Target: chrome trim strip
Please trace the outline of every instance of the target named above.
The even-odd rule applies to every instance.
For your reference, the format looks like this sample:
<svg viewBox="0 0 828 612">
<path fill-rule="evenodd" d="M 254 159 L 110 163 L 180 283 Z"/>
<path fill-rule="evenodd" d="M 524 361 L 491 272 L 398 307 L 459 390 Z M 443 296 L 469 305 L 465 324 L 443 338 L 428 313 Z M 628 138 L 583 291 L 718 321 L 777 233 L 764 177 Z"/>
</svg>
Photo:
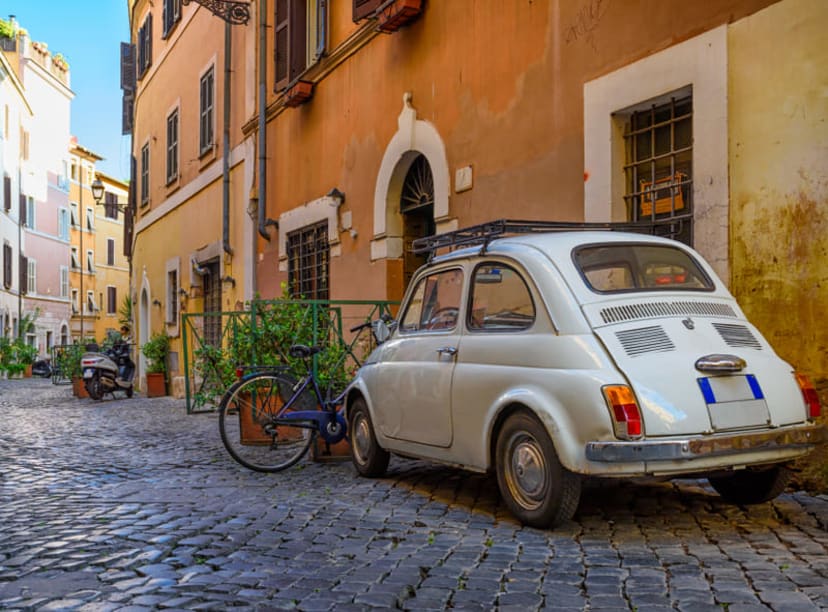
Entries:
<svg viewBox="0 0 828 612">
<path fill-rule="evenodd" d="M 826 427 L 820 424 L 815 424 L 767 432 L 732 435 L 696 437 L 668 441 L 662 440 L 622 441 L 604 442 L 594 441 L 586 444 L 586 458 L 591 461 L 617 463 L 643 461 L 655 461 L 688 460 L 709 457 L 773 450 L 802 450 L 811 448 L 828 439 Z"/>
</svg>

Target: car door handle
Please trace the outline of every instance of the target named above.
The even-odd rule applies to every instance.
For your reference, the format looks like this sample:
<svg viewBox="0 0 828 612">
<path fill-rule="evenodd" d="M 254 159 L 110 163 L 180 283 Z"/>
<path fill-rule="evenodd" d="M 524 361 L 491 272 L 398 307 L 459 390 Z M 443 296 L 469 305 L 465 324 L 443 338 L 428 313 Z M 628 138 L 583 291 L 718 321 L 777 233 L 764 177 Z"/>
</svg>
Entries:
<svg viewBox="0 0 828 612">
<path fill-rule="evenodd" d="M 452 346 L 445 346 L 436 349 L 436 352 L 440 354 L 456 355 L 457 352 L 457 348 Z"/>
</svg>

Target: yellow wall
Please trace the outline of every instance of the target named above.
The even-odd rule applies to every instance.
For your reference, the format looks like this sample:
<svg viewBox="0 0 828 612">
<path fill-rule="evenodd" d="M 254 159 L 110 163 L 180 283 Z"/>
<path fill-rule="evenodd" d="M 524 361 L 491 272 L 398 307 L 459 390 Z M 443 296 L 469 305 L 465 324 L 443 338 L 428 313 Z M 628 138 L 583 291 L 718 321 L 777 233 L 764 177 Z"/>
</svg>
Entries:
<svg viewBox="0 0 828 612">
<path fill-rule="evenodd" d="M 828 37 L 828 4 L 822 0 L 787 0 L 732 25 L 729 30 L 729 83 L 732 288 L 751 321 L 756 324 L 784 359 L 828 385 L 828 326 L 824 323 L 828 305 L 828 105 Z"/>
</svg>

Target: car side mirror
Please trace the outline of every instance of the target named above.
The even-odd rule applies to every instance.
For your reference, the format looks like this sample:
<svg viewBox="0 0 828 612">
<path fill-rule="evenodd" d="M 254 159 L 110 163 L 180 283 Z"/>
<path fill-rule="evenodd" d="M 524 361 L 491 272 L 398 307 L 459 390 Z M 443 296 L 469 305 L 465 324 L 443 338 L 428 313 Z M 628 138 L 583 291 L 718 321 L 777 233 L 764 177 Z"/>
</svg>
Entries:
<svg viewBox="0 0 828 612">
<path fill-rule="evenodd" d="M 396 325 L 395 321 L 386 322 L 385 320 L 382 319 L 372 322 L 372 331 L 377 344 L 382 344 L 390 338 L 393 329 Z"/>
</svg>

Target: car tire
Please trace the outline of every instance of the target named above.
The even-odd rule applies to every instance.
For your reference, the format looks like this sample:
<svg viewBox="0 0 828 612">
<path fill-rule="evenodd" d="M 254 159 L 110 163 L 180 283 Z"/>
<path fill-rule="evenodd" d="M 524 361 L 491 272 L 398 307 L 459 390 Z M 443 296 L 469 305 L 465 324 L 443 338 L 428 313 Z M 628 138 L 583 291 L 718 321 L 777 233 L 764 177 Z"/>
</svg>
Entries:
<svg viewBox="0 0 828 612">
<path fill-rule="evenodd" d="M 725 476 L 709 477 L 708 481 L 714 489 L 724 500 L 735 504 L 744 505 L 759 504 L 773 499 L 783 492 L 789 481 L 792 472 L 785 466 L 779 465 L 768 469 L 760 470 L 744 470 Z"/>
<path fill-rule="evenodd" d="M 349 410 L 349 424 L 348 429 L 350 440 L 352 462 L 360 475 L 367 477 L 379 477 L 385 474 L 389 463 L 390 455 L 386 450 L 380 447 L 376 439 L 373 426 L 365 400 L 360 396 L 354 401 Z"/>
<path fill-rule="evenodd" d="M 565 469 L 560 462 L 551 439 L 542 424 L 533 416 L 524 412 L 518 412 L 508 417 L 498 435 L 495 452 L 497 481 L 503 499 L 513 514 L 524 524 L 539 528 L 554 527 L 572 518 L 579 504 L 581 485 L 580 477 Z"/>
</svg>

